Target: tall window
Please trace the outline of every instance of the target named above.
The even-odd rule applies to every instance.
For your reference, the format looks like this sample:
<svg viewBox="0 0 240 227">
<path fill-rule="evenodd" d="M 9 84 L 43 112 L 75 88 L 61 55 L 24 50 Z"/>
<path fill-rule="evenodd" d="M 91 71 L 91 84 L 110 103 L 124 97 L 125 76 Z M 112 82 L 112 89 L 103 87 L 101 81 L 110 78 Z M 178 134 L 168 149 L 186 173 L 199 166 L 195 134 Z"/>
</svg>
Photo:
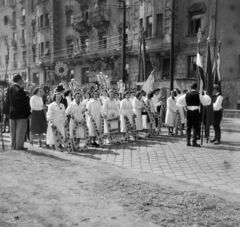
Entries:
<svg viewBox="0 0 240 227">
<path fill-rule="evenodd" d="M 13 62 L 16 63 L 17 63 L 17 53 L 14 53 L 13 56 Z"/>
<path fill-rule="evenodd" d="M 103 31 L 99 31 L 99 35 L 98 33 L 99 37 L 99 49 L 106 49 L 107 47 L 107 33 L 104 29 Z"/>
<path fill-rule="evenodd" d="M 43 15 L 40 15 L 39 19 L 38 17 L 38 22 L 39 28 L 42 28 L 44 25 L 44 19 Z"/>
<path fill-rule="evenodd" d="M 89 68 L 82 68 L 82 84 L 84 84 L 89 83 L 88 76 L 88 74 Z"/>
<path fill-rule="evenodd" d="M 170 78 L 170 58 L 165 58 L 167 59 L 163 59 L 163 68 L 162 79 L 165 80 Z"/>
<path fill-rule="evenodd" d="M 157 34 L 156 33 L 157 37 L 161 37 L 163 34 L 163 14 L 157 14 L 157 19 L 156 23 L 157 29 L 156 28 Z"/>
<path fill-rule="evenodd" d="M 15 26 L 16 24 L 16 11 L 13 11 L 12 14 L 12 22 Z"/>
<path fill-rule="evenodd" d="M 7 6 L 8 4 L 8 0 L 3 0 L 3 6 Z"/>
<path fill-rule="evenodd" d="M 40 56 L 42 57 L 44 53 L 44 42 L 41 42 L 40 45 Z"/>
<path fill-rule="evenodd" d="M 196 76 L 196 55 L 191 55 L 193 56 L 188 56 L 188 63 L 187 61 L 188 67 L 188 78 L 195 78 Z"/>
<path fill-rule="evenodd" d="M 85 36 L 81 36 L 81 50 L 82 52 L 86 52 L 88 50 L 89 38 L 86 34 Z"/>
<path fill-rule="evenodd" d="M 48 27 L 49 25 L 49 14 L 47 12 L 45 15 L 45 26 Z"/>
<path fill-rule="evenodd" d="M 22 58 L 23 62 L 26 62 L 27 58 L 27 54 L 26 51 L 23 51 L 22 54 Z"/>
<path fill-rule="evenodd" d="M 72 55 L 74 50 L 74 42 L 73 37 L 67 37 L 66 43 L 67 45 L 67 53 L 68 55 Z"/>
<path fill-rule="evenodd" d="M 26 30 L 24 28 L 22 31 L 22 44 L 26 44 Z"/>
<path fill-rule="evenodd" d="M 190 35 L 194 35 L 198 32 L 199 28 L 203 29 L 203 19 L 205 11 L 205 6 L 202 4 L 195 4 L 190 8 L 188 13 L 189 21 L 189 33 Z"/>
<path fill-rule="evenodd" d="M 33 62 L 36 62 L 36 57 L 37 59 L 36 52 L 36 47 L 35 44 L 32 48 L 32 49 Z"/>
<path fill-rule="evenodd" d="M 14 32 L 12 38 L 13 41 L 17 41 L 17 36 L 16 32 Z"/>
<path fill-rule="evenodd" d="M 49 47 L 50 43 L 51 42 L 47 41 L 45 43 L 45 50 L 44 54 L 45 56 L 49 54 Z"/>
<path fill-rule="evenodd" d="M 139 28 L 141 29 L 143 26 L 143 19 L 142 17 L 139 21 Z"/>
<path fill-rule="evenodd" d="M 25 8 L 22 8 L 21 11 L 22 21 L 24 21 L 26 19 Z"/>
<path fill-rule="evenodd" d="M 146 19 L 146 33 L 148 34 L 146 34 L 148 38 L 151 37 L 152 37 L 152 32 L 153 20 L 152 16 L 147 16 Z"/>
<path fill-rule="evenodd" d="M 8 16 L 6 14 L 3 19 L 5 27 L 7 24 L 8 26 Z"/>
</svg>

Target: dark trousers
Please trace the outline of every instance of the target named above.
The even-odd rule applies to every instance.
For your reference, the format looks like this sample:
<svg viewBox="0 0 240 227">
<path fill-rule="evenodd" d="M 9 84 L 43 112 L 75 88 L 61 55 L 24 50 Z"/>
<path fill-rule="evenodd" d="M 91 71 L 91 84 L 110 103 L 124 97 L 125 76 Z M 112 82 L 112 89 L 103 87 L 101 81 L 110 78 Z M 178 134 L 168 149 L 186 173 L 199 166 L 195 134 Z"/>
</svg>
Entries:
<svg viewBox="0 0 240 227">
<path fill-rule="evenodd" d="M 220 111 L 214 111 L 214 123 L 213 127 L 215 132 L 215 140 L 220 141 L 221 139 L 221 130 L 220 125 L 222 118 L 222 110 L 218 110 Z"/>
<path fill-rule="evenodd" d="M 10 119 L 10 127 L 11 145 L 11 149 L 19 149 L 23 148 L 25 140 L 25 137 L 27 129 L 27 119 Z"/>
<path fill-rule="evenodd" d="M 186 133 L 187 139 L 187 143 L 190 143 L 191 131 L 193 128 L 193 141 L 192 139 L 193 144 L 196 143 L 197 139 L 197 135 L 199 127 L 200 115 L 199 110 L 193 110 L 195 111 L 188 110 L 187 113 L 187 129 Z"/>
</svg>

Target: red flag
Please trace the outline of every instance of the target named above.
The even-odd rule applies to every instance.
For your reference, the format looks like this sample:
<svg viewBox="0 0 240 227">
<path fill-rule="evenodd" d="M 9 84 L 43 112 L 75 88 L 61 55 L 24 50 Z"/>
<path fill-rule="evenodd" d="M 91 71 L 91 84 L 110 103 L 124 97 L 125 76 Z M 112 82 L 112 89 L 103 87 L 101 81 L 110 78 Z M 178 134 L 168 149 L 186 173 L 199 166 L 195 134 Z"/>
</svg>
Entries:
<svg viewBox="0 0 240 227">
<path fill-rule="evenodd" d="M 210 44 L 210 40 L 208 40 L 207 45 L 207 61 L 206 78 L 206 92 L 211 98 L 212 100 L 213 86 L 213 79 L 212 70 L 211 55 Z M 206 130 L 209 130 L 211 125 L 215 124 L 214 123 L 214 117 L 213 104 L 213 100 L 210 105 L 206 107 Z"/>
<path fill-rule="evenodd" d="M 217 57 L 215 61 L 214 62 L 214 67 L 213 71 L 214 75 L 213 73 L 214 77 L 214 84 L 218 85 L 220 90 L 219 91 L 220 95 L 221 93 L 221 82 L 220 67 L 220 55 L 221 41 L 219 41 L 218 51 L 217 53 Z"/>
<path fill-rule="evenodd" d="M 205 84 L 204 73 L 203 69 L 202 56 L 200 55 L 199 46 L 198 44 L 197 53 L 196 66 L 197 82 L 198 86 L 198 90 L 201 94 L 202 92 Z"/>
</svg>

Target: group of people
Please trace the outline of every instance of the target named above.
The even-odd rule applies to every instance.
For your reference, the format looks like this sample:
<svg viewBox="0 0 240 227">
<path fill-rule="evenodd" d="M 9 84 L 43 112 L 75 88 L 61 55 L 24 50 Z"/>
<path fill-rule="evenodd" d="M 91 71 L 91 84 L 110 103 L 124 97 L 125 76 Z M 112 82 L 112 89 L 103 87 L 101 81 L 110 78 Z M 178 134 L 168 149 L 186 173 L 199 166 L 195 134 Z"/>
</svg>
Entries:
<svg viewBox="0 0 240 227">
<path fill-rule="evenodd" d="M 86 138 L 86 129 L 82 126 L 86 125 L 87 129 L 87 133 L 90 138 L 90 146 L 95 147 L 99 147 L 99 133 L 110 135 L 114 130 L 122 132 L 122 141 L 127 141 L 129 130 L 134 128 L 139 139 L 139 132 L 145 129 L 147 137 L 152 137 L 151 131 L 159 130 L 159 119 L 165 121 L 165 125 L 169 127 L 169 135 L 173 135 L 173 127 L 176 127 L 177 115 L 180 118 L 182 129 L 184 129 L 185 117 L 187 121 L 187 127 L 186 131 L 187 139 L 187 146 L 199 146 L 196 141 L 200 115 L 199 110 L 200 103 L 208 106 L 211 102 L 211 98 L 196 91 L 197 85 L 193 83 L 191 92 L 184 94 L 178 89 L 170 92 L 170 96 L 167 100 L 166 111 L 165 115 L 165 97 L 161 97 L 161 90 L 158 88 L 152 91 L 147 94 L 143 91 L 134 92 L 130 91 L 124 92 L 122 100 L 119 99 L 119 94 L 113 90 L 108 91 L 103 89 L 100 94 L 100 90 L 87 91 L 84 95 L 78 92 L 74 93 L 70 90 L 65 91 L 64 87 L 60 84 L 55 89 L 52 97 L 48 96 L 45 103 L 43 100 L 43 92 L 40 87 L 34 88 L 33 95 L 30 99 L 24 91 L 23 86 L 24 82 L 20 74 L 13 76 L 13 86 L 9 87 L 6 94 L 6 112 L 10 119 L 11 149 L 25 150 L 24 144 L 28 128 L 30 133 L 29 142 L 33 146 L 34 135 L 38 134 L 39 146 L 42 146 L 42 135 L 46 133 L 46 145 L 55 149 L 57 144 L 54 127 L 64 139 L 66 135 L 67 137 L 65 123 L 69 124 L 70 137 L 72 141 L 77 140 L 78 143 Z M 215 144 L 219 144 L 221 135 L 220 130 L 221 114 L 222 108 L 221 106 L 222 98 L 218 95 L 215 99 L 218 120 L 214 128 L 216 132 L 214 140 Z M 192 145 L 190 142 L 192 127 L 193 128 Z M 61 143 L 59 149 L 64 149 Z"/>
</svg>

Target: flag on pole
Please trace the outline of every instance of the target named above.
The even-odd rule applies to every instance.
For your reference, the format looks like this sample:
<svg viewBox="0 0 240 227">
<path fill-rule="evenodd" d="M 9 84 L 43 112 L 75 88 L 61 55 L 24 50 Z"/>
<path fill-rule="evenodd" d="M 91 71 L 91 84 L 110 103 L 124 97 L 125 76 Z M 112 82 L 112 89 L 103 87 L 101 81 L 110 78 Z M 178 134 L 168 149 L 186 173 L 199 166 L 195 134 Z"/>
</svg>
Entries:
<svg viewBox="0 0 240 227">
<path fill-rule="evenodd" d="M 206 77 L 206 91 L 207 95 L 211 97 L 211 101 L 212 99 L 213 87 L 213 77 L 212 72 L 211 55 L 210 44 L 210 40 L 208 40 L 207 43 L 207 60 Z M 206 107 L 206 130 L 209 131 L 210 127 L 210 126 L 214 124 L 214 114 L 213 105 L 213 101 L 210 102 L 212 103 Z"/>
<path fill-rule="evenodd" d="M 216 60 L 214 62 L 213 72 L 214 78 L 214 84 L 219 86 L 219 90 L 220 88 L 219 92 L 221 95 L 221 82 L 220 67 L 220 55 L 221 41 L 219 41 L 219 43 L 217 55 Z"/>
<path fill-rule="evenodd" d="M 198 44 L 197 51 L 196 67 L 197 81 L 199 94 L 200 92 L 201 94 L 205 85 L 204 73 L 202 60 L 202 56 L 200 54 L 200 49 Z"/>
<path fill-rule="evenodd" d="M 154 77 L 154 71 L 152 71 L 145 83 L 143 85 L 142 90 L 146 92 L 147 93 L 153 90 L 153 84 L 155 80 Z"/>
</svg>

